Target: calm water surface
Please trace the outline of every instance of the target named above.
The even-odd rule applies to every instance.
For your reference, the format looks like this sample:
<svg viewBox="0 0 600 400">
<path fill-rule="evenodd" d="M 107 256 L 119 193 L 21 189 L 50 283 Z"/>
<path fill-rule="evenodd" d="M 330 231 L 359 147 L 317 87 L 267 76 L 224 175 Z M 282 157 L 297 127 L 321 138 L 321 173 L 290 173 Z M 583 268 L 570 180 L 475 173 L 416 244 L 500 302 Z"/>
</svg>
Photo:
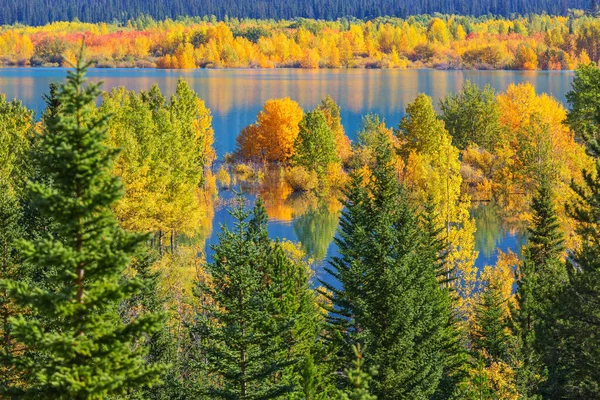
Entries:
<svg viewBox="0 0 600 400">
<path fill-rule="evenodd" d="M 564 102 L 573 77 L 573 72 L 535 71 L 447 71 L 423 70 L 296 70 L 292 69 L 266 70 L 201 70 L 179 71 L 128 69 L 91 69 L 89 75 L 92 81 L 104 81 L 104 91 L 120 85 L 132 90 L 146 90 L 156 83 L 167 96 L 174 92 L 178 78 L 183 77 L 206 103 L 212 112 L 216 151 L 219 157 L 235 150 L 235 138 L 241 129 L 254 121 L 264 102 L 270 98 L 289 97 L 297 101 L 306 110 L 312 109 L 329 93 L 342 108 L 342 121 L 349 138 L 354 139 L 363 115 L 369 113 L 381 114 L 389 126 L 397 126 L 408 103 L 414 100 L 418 93 L 424 93 L 432 97 L 436 103 L 448 93 L 460 90 L 466 79 L 481 85 L 489 84 L 498 91 L 504 90 L 512 83 L 531 82 L 539 93 L 549 93 Z M 293 197 L 280 204 L 274 204 L 270 210 L 270 236 L 302 242 L 313 258 L 320 260 L 335 253 L 335 246 L 330 245 L 335 231 L 338 214 L 323 206 L 306 212 L 307 199 Z M 0 93 L 4 93 L 8 99 L 19 98 L 29 107 L 40 113 L 44 106 L 42 94 L 47 92 L 49 83 L 63 80 L 67 70 L 58 68 L 2 68 L 0 72 Z M 495 263 L 496 249 L 518 251 L 525 240 L 522 229 L 502 226 L 493 205 L 482 204 L 474 207 L 473 214 L 477 222 L 476 242 L 480 255 L 476 263 L 481 266 Z M 215 244 L 219 224 L 227 224 L 231 221 L 224 206 L 215 211 L 212 234 L 207 238 L 207 244 Z M 229 192 L 223 192 L 219 196 L 226 200 L 233 195 Z M 317 263 L 317 275 L 323 266 Z"/>
</svg>

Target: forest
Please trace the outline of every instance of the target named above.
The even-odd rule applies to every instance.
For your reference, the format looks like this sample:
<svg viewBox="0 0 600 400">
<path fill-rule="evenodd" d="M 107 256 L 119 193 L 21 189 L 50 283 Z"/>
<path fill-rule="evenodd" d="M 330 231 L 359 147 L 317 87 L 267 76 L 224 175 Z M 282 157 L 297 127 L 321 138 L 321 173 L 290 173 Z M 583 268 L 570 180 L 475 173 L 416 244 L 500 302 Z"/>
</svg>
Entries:
<svg viewBox="0 0 600 400">
<path fill-rule="evenodd" d="M 343 17 L 370 18 L 387 15 L 405 17 L 410 15 L 439 13 L 482 16 L 489 14 L 507 17 L 516 14 L 547 13 L 553 15 L 566 15 L 570 9 L 586 9 L 595 10 L 598 4 L 596 0 L 482 0 L 475 1 L 453 0 L 320 0 L 309 1 L 289 0 L 280 1 L 268 0 L 223 0 L 216 2 L 211 2 L 196 0 L 157 0 L 150 2 L 142 0 L 94 0 L 83 2 L 75 2 L 67 0 L 0 0 L 0 24 L 21 23 L 31 25 L 42 25 L 51 22 L 77 19 L 87 22 L 101 22 L 124 21 L 146 15 L 157 19 L 176 18 L 182 16 L 198 16 L 213 15 L 220 19 L 227 17 L 245 17 L 265 19 L 287 19 L 299 17 L 330 20 Z"/>
<path fill-rule="evenodd" d="M 508 18 L 488 16 L 468 17 L 445 14 L 412 16 L 405 18 L 379 17 L 367 20 L 341 19 L 330 21 L 307 19 L 280 20 L 203 17 L 157 20 L 143 16 L 120 23 L 55 22 L 40 26 L 6 25 L 0 27 L 0 61 L 1 65 L 57 67 L 73 65 L 82 39 L 86 44 L 85 56 L 96 67 L 185 69 L 204 68 L 400 68 L 544 70 L 573 70 L 579 65 L 600 61 L 600 19 L 597 13 L 574 11 L 566 16 L 551 16 L 544 14 L 533 14 Z"/>
<path fill-rule="evenodd" d="M 530 84 L 511 85 L 504 93 L 466 82 L 461 91 L 448 94 L 436 107 L 427 95 L 415 97 L 398 126 L 390 127 L 379 115 L 366 115 L 356 141 L 348 140 L 336 102 L 328 95 L 315 109 L 306 111 L 289 98 L 267 100 L 254 122 L 239 133 L 236 152 L 216 161 L 211 112 L 182 78 L 170 99 L 156 85 L 139 92 L 116 88 L 108 92 L 88 81 L 82 49 L 63 84 L 51 84 L 45 97 L 46 109 L 37 117 L 18 100 L 0 99 L 0 399 L 113 399 L 591 399 L 600 397 L 600 304 L 600 69 L 593 63 L 579 65 L 568 98 L 569 110 L 550 95 L 538 95 Z M 309 196 L 339 210 L 335 240 L 340 254 L 327 260 L 325 277 L 316 278 L 305 245 L 268 237 L 267 228 L 274 211 L 266 194 L 251 202 L 239 192 L 241 181 L 260 186 L 277 176 L 276 192 Z M 528 241 L 519 256 L 514 252 L 501 253 L 496 264 L 477 270 L 471 202 L 476 199 L 498 202 L 506 211 L 506 218 L 519 219 L 528 226 Z M 226 205 L 235 223 L 222 227 L 210 257 L 200 238 L 209 227 L 220 192 L 238 193 Z"/>
</svg>

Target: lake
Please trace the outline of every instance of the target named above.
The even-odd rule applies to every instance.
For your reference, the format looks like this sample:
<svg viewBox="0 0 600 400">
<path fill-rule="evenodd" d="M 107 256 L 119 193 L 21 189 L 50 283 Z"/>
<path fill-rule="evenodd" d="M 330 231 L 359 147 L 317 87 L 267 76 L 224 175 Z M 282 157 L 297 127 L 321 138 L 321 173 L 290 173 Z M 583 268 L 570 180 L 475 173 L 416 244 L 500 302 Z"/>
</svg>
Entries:
<svg viewBox="0 0 600 400">
<path fill-rule="evenodd" d="M 218 70 L 91 69 L 88 75 L 92 81 L 104 81 L 104 91 L 120 85 L 132 90 L 146 90 L 156 83 L 167 96 L 174 92 L 178 78 L 183 77 L 206 103 L 212 112 L 216 151 L 220 158 L 235 150 L 236 136 L 243 127 L 253 122 L 265 101 L 272 98 L 289 97 L 297 101 L 306 110 L 312 109 L 329 93 L 341 107 L 342 122 L 349 137 L 353 140 L 366 113 L 377 113 L 383 116 L 389 126 L 397 126 L 407 105 L 421 92 L 433 97 L 435 104 L 448 93 L 460 90 L 465 80 L 470 80 L 480 85 L 488 84 L 498 91 L 503 91 L 512 83 L 531 82 L 539 93 L 547 93 L 564 102 L 566 93 L 570 90 L 573 73 L 568 71 L 447 71 L 425 70 L 311 70 L 289 69 L 255 70 L 248 69 Z M 312 207 L 306 205 L 314 200 L 294 196 L 283 202 L 278 201 L 278 194 L 269 191 L 260 194 L 271 198 L 269 212 L 271 220 L 269 235 L 302 243 L 316 262 L 317 276 L 321 270 L 325 258 L 335 253 L 335 246 L 331 245 L 339 213 L 326 206 Z M 519 227 L 503 226 L 493 204 L 474 205 L 473 214 L 477 222 L 476 244 L 480 254 L 476 264 L 480 267 L 493 264 L 496 258 L 496 249 L 518 251 L 527 238 Z M 4 93 L 8 99 L 19 98 L 28 107 L 40 113 L 44 106 L 42 94 L 46 93 L 51 82 L 63 81 L 67 70 L 59 68 L 1 68 L 0 73 L 0 93 Z M 216 243 L 219 225 L 230 223 L 226 207 L 220 206 L 215 211 L 212 230 L 207 239 L 207 245 Z M 220 192 L 221 203 L 226 203 L 233 195 L 231 191 Z"/>
</svg>

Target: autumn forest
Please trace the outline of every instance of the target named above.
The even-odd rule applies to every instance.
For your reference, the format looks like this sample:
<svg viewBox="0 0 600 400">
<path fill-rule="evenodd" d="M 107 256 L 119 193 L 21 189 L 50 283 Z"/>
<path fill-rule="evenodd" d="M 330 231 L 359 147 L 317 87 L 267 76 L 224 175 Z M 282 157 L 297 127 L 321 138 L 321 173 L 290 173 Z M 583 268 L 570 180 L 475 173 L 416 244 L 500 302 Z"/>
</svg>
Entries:
<svg viewBox="0 0 600 400">
<path fill-rule="evenodd" d="M 81 42 L 85 37 L 87 59 L 96 67 L 132 67 L 178 69 L 207 68 L 402 68 L 472 69 L 569 70 L 580 64 L 599 61 L 600 55 L 600 19 L 589 13 L 574 11 L 568 16 L 533 15 L 512 18 L 468 17 L 452 15 L 412 16 L 405 19 L 384 17 L 369 20 L 341 19 L 333 21 L 318 21 L 305 19 L 285 20 L 258 20 L 231 18 L 221 21 L 211 18 L 188 17 L 175 20 L 156 21 L 145 15 L 124 23 L 56 22 L 41 26 L 9 25 L 0 27 L 0 61 L 5 65 L 68 66 L 73 63 Z"/>
<path fill-rule="evenodd" d="M 62 80 L 43 84 L 43 108 L 30 107 L 25 99 L 0 94 L 0 399 L 132 399 L 447 400 L 600 399 L 600 56 L 600 7 L 523 15 L 507 12 L 525 4 L 505 2 L 506 12 L 468 16 L 440 14 L 389 17 L 320 19 L 257 19 L 209 16 L 156 20 L 147 14 L 108 23 L 86 8 L 84 21 L 53 22 L 27 8 L 31 26 L 12 21 L 0 30 L 0 88 L 22 71 L 57 70 Z M 402 116 L 392 121 L 369 109 L 357 127 L 346 122 L 338 93 L 325 95 L 309 108 L 300 96 L 268 96 L 239 130 L 234 128 L 235 150 L 221 155 L 213 108 L 182 71 L 202 68 L 379 69 L 468 70 L 566 70 L 570 85 L 561 98 L 517 77 L 500 89 L 466 79 L 440 98 L 421 92 L 402 105 Z M 482 266 L 477 241 L 481 207 L 493 207 L 502 225 L 521 227 L 524 239 L 506 250 L 493 248 L 494 262 Z M 142 69 L 159 69 L 170 77 L 167 91 L 157 82 L 134 91 L 127 85 L 106 85 L 91 77 L 98 68 L 117 68 L 114 74 L 141 74 Z M 279 220 L 293 225 L 300 240 L 283 237 L 270 228 Z M 214 82 L 210 91 L 226 91 L 219 100 L 225 103 L 243 89 Z M 406 98 L 401 75 L 390 81 L 395 99 Z M 357 0 L 345 6 L 362 9 L 368 6 Z M 307 79 L 330 79 L 329 75 L 310 75 Z M 165 14 L 158 1 L 154 12 Z"/>
</svg>

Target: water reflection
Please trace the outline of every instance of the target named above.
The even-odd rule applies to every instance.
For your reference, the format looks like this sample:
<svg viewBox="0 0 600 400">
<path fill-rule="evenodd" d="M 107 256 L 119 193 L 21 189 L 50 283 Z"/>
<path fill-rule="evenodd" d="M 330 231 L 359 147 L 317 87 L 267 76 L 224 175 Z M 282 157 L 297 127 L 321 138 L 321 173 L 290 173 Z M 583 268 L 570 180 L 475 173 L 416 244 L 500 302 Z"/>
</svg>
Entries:
<svg viewBox="0 0 600 400">
<path fill-rule="evenodd" d="M 497 259 L 497 251 L 498 249 L 504 252 L 511 250 L 515 253 L 520 256 L 522 246 L 526 243 L 527 237 L 526 230 L 526 226 L 522 223 L 511 222 L 511 219 L 507 217 L 507 213 L 498 205 L 492 202 L 474 202 L 471 214 L 476 222 L 475 244 L 479 254 L 477 261 L 477 265 L 481 268 L 487 265 L 494 265 Z"/>
<path fill-rule="evenodd" d="M 283 179 L 283 170 L 273 168 L 266 171 L 260 181 L 252 180 L 247 180 L 240 176 L 234 174 L 234 181 L 238 183 L 234 190 L 221 191 L 221 206 L 231 205 L 231 201 L 237 192 L 242 193 L 251 202 L 259 195 L 264 201 L 270 223 L 270 235 L 274 238 L 278 237 L 299 242 L 309 258 L 318 264 L 322 264 L 326 258 L 331 244 L 335 235 L 341 214 L 342 206 L 339 193 L 332 193 L 328 196 L 318 197 L 313 193 L 294 193 L 290 187 Z M 217 210 L 215 218 L 222 218 L 226 221 L 227 217 L 221 214 L 224 210 Z"/>
</svg>

